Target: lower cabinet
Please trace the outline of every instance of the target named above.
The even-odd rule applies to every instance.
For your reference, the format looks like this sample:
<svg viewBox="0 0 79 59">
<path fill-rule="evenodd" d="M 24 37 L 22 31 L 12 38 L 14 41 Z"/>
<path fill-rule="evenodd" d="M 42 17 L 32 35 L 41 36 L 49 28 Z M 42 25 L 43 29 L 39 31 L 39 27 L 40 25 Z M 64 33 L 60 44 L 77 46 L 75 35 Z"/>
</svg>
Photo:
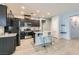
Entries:
<svg viewBox="0 0 79 59">
<path fill-rule="evenodd" d="M 2 37 L 4 38 L 0 38 L 0 55 L 9 55 L 13 53 L 15 51 L 16 47 L 16 37 Z"/>
</svg>

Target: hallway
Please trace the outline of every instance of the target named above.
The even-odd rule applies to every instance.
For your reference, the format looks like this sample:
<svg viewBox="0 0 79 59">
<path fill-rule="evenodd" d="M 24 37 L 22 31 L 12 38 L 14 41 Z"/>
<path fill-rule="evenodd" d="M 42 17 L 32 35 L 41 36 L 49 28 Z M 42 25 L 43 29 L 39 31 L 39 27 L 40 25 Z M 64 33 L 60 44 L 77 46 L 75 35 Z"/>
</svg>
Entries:
<svg viewBox="0 0 79 59">
<path fill-rule="evenodd" d="M 51 45 L 53 46 L 49 46 L 45 48 L 41 47 L 39 48 L 34 46 L 32 42 L 32 39 L 27 39 L 21 40 L 21 46 L 17 47 L 16 50 L 13 55 L 75 55 L 79 54 L 79 38 L 70 40 L 58 39 L 54 39 L 54 44 Z"/>
</svg>

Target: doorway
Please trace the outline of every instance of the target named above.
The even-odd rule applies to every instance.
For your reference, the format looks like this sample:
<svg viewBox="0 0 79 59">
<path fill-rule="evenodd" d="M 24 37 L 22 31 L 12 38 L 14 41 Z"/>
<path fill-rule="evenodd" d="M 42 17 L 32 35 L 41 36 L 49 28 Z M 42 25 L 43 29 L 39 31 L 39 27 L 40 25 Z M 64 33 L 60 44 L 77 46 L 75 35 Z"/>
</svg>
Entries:
<svg viewBox="0 0 79 59">
<path fill-rule="evenodd" d="M 70 17 L 70 30 L 71 32 L 70 31 L 71 37 L 72 38 L 78 38 L 79 36 L 79 16 L 74 16 Z"/>
</svg>

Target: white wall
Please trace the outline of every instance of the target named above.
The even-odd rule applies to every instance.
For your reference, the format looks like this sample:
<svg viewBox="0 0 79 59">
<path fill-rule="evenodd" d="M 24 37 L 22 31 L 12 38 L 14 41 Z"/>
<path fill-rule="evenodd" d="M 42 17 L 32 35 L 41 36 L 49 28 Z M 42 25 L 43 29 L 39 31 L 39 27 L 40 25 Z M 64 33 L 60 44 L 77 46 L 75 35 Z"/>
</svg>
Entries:
<svg viewBox="0 0 79 59">
<path fill-rule="evenodd" d="M 51 27 L 51 32 L 53 37 L 59 38 L 59 16 L 54 16 L 53 18 L 52 16 Z"/>
<path fill-rule="evenodd" d="M 61 38 L 65 39 L 70 40 L 70 25 L 69 24 L 70 20 L 69 20 L 67 15 L 65 14 L 59 16 L 61 17 L 58 19 L 60 19 L 59 24 L 60 22 L 59 26 L 60 34 L 60 38 Z M 61 33 L 61 32 L 65 32 L 66 33 Z M 62 26 L 63 25 L 65 26 Z"/>
<path fill-rule="evenodd" d="M 71 16 L 78 15 L 79 15 L 79 11 L 68 11 L 66 12 L 65 12 L 56 16 L 52 17 L 51 26 L 51 32 L 53 36 L 53 37 L 57 37 L 62 38 L 68 40 L 69 40 L 75 37 L 79 37 L 79 23 L 77 29 L 75 26 L 75 30 L 72 30 L 71 21 Z M 60 25 L 64 25 L 64 27 L 63 27 Z M 60 33 L 62 32 L 67 32 L 65 33 Z M 49 25 L 48 29 L 50 27 Z"/>
<path fill-rule="evenodd" d="M 50 31 L 51 29 L 51 19 L 46 19 L 46 21 L 47 22 L 43 23 L 43 31 Z"/>
<path fill-rule="evenodd" d="M 76 31 L 73 30 L 72 32 L 71 21 L 71 16 L 78 15 L 79 15 L 79 11 L 68 11 L 70 12 L 66 12 L 60 15 L 60 33 L 61 31 L 62 27 L 61 29 L 61 24 L 65 24 L 65 26 L 64 31 L 68 33 L 64 34 L 61 34 L 61 36 L 60 34 L 61 38 L 68 39 L 72 39 L 72 37 L 78 37 L 79 35 L 78 31 L 79 31 L 77 27 L 76 29 L 78 30 Z M 73 33 L 73 31 L 74 31 L 74 32 Z"/>
</svg>

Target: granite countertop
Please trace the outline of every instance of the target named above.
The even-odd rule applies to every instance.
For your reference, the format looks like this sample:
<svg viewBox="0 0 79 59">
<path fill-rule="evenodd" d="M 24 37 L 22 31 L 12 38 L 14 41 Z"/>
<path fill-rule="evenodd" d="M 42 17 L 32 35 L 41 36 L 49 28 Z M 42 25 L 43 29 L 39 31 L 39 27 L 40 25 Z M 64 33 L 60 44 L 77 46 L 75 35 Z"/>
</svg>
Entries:
<svg viewBox="0 0 79 59">
<path fill-rule="evenodd" d="M 16 36 L 17 33 L 6 33 L 2 35 L 0 35 L 0 38 L 5 37 L 11 37 Z"/>
</svg>

